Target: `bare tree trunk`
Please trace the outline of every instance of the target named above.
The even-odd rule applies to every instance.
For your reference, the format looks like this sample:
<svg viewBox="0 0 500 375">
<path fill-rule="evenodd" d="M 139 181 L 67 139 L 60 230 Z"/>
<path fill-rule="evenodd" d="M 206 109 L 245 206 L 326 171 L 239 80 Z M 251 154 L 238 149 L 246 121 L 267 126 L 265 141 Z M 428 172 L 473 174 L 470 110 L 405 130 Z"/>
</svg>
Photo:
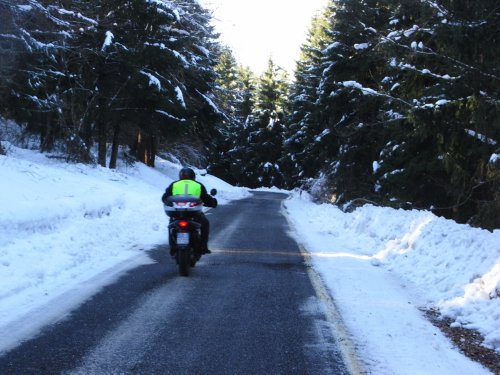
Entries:
<svg viewBox="0 0 500 375">
<path fill-rule="evenodd" d="M 98 164 L 104 167 L 106 166 L 106 127 L 103 121 L 101 119 L 97 121 L 98 135 Z"/>
<path fill-rule="evenodd" d="M 150 136 L 150 141 L 149 158 L 149 162 L 147 165 L 154 168 L 155 166 L 155 159 L 157 147 L 156 142 L 156 137 L 154 136 Z"/>
<path fill-rule="evenodd" d="M 145 139 L 144 134 L 142 130 L 139 130 L 139 131 L 136 137 L 136 158 L 141 162 L 145 164 L 146 164 L 147 160 L 147 156 L 145 152 L 146 149 L 145 144 L 144 137 Z"/>
<path fill-rule="evenodd" d="M 107 128 L 104 120 L 103 119 L 104 100 L 100 97 L 98 100 L 97 118 L 96 121 L 97 132 L 98 152 L 98 164 L 106 168 L 106 156 Z"/>
<path fill-rule="evenodd" d="M 143 130 L 140 130 L 137 136 L 136 141 L 136 156 L 138 160 L 145 164 L 149 166 L 154 167 L 155 162 L 156 150 L 157 146 L 156 145 L 156 137 L 151 135 L 147 133 Z"/>
<path fill-rule="evenodd" d="M 82 127 L 81 136 L 86 147 L 88 151 L 92 148 L 93 144 L 92 131 L 92 125 L 94 124 L 86 119 L 84 119 L 84 122 Z"/>
<path fill-rule="evenodd" d="M 112 144 L 112 148 L 110 157 L 110 161 L 109 168 L 112 169 L 116 169 L 119 145 L 119 137 L 121 128 L 119 123 L 116 123 L 114 126 L 113 140 Z"/>
<path fill-rule="evenodd" d="M 54 130 L 53 117 L 51 112 L 48 112 L 40 115 L 41 119 L 45 120 L 46 125 L 41 128 L 41 151 L 49 151 L 53 149 L 54 143 L 54 137 L 55 139 Z"/>
</svg>

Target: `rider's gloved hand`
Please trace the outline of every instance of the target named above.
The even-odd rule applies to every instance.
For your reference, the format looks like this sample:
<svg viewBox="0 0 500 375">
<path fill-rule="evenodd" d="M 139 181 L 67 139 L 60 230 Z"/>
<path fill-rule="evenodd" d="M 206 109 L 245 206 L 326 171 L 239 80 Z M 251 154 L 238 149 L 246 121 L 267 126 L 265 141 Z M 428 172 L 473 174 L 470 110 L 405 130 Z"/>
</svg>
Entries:
<svg viewBox="0 0 500 375">
<path fill-rule="evenodd" d="M 172 204 L 167 201 L 169 197 L 170 196 L 168 196 L 165 194 L 164 193 L 161 199 L 162 201 L 165 205 L 169 205 L 172 206 Z"/>
</svg>

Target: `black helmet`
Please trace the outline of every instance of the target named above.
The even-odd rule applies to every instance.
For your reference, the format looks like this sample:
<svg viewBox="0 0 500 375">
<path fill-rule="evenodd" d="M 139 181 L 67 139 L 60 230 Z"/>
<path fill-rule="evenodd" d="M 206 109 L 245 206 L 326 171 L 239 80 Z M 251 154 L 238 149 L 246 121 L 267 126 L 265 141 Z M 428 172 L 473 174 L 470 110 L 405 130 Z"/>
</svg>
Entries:
<svg viewBox="0 0 500 375">
<path fill-rule="evenodd" d="M 186 168 L 182 168 L 179 172 L 179 179 L 182 180 L 187 179 L 191 180 L 195 180 L 195 172 L 190 168 L 184 167 Z"/>
</svg>

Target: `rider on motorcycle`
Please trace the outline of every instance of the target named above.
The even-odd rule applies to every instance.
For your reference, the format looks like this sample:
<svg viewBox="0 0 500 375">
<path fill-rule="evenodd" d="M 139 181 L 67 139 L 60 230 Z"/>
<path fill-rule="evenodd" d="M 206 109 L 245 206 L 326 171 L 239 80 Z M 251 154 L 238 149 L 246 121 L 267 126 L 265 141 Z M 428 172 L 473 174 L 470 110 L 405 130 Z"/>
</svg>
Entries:
<svg viewBox="0 0 500 375">
<path fill-rule="evenodd" d="M 180 195 L 190 195 L 201 199 L 205 206 L 216 208 L 218 203 L 216 199 L 207 193 L 205 186 L 195 180 L 195 172 L 190 168 L 185 167 L 180 170 L 179 175 L 179 180 L 175 181 L 168 186 L 162 197 L 162 201 L 166 204 L 166 199 L 171 196 Z M 209 221 L 201 210 L 200 211 L 194 214 L 194 220 L 201 224 L 201 249 L 203 254 L 209 254 L 212 252 L 208 249 L 209 227 Z M 171 255 L 173 255 L 171 249 Z"/>
</svg>

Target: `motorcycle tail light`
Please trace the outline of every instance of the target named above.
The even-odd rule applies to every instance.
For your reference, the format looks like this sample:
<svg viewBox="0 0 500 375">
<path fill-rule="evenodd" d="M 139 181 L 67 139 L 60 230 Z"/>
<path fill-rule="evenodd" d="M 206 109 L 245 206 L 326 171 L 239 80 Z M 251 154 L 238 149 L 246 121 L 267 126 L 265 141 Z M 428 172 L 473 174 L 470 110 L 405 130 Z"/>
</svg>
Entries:
<svg viewBox="0 0 500 375">
<path fill-rule="evenodd" d="M 189 222 L 181 220 L 181 221 L 178 222 L 178 225 L 182 228 L 186 228 L 189 224 Z"/>
</svg>

